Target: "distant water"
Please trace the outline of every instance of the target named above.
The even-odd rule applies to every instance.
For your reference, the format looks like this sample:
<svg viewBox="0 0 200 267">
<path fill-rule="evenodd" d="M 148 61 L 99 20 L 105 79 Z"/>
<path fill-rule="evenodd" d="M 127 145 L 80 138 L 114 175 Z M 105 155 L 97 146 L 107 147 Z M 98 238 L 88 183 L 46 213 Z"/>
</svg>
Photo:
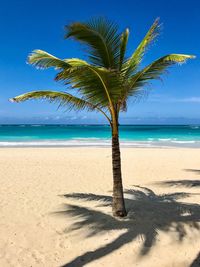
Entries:
<svg viewBox="0 0 200 267">
<path fill-rule="evenodd" d="M 111 134 L 109 125 L 0 125 L 0 147 L 23 146 L 109 146 Z M 200 147 L 200 126 L 184 125 L 185 126 L 171 125 L 122 125 L 120 128 L 120 138 L 122 146 L 151 147 L 181 146 L 182 147 Z"/>
</svg>

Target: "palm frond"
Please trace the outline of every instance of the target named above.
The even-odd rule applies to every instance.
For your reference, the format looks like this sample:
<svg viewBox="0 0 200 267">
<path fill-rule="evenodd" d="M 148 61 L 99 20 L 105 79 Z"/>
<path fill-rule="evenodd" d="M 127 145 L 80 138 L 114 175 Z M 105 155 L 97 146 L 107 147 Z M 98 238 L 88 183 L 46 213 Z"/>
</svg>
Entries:
<svg viewBox="0 0 200 267">
<path fill-rule="evenodd" d="M 122 65 L 124 61 L 126 51 L 128 40 L 129 34 L 129 30 L 128 28 L 122 33 L 121 37 L 120 50 L 120 55 L 119 70 L 121 70 Z"/>
<path fill-rule="evenodd" d="M 126 87 L 128 88 L 126 97 L 134 94 L 152 80 L 156 79 L 160 79 L 161 75 L 164 74 L 169 67 L 175 64 L 182 64 L 187 61 L 186 60 L 195 58 L 196 57 L 192 55 L 176 54 L 170 54 L 156 60 L 143 69 L 132 76 L 128 82 L 130 84 Z"/>
<path fill-rule="evenodd" d="M 42 50 L 35 50 L 29 55 L 28 59 L 28 63 L 29 63 L 37 67 L 38 68 L 45 69 L 50 67 L 54 67 L 56 69 L 64 69 L 72 67 L 64 60 L 62 60 Z"/>
<path fill-rule="evenodd" d="M 72 88 L 76 88 L 88 99 L 94 104 L 101 103 L 102 106 L 112 106 L 114 102 L 118 99 L 121 93 L 121 83 L 120 76 L 115 72 L 102 67 L 98 67 L 91 65 L 85 61 L 78 59 L 73 58 L 66 61 L 67 63 L 71 65 L 71 68 L 63 70 L 56 75 L 56 80 L 62 80 L 66 84 L 71 84 Z"/>
<path fill-rule="evenodd" d="M 117 69 L 119 61 L 120 45 L 120 36 L 118 33 L 118 28 L 116 24 L 107 20 L 101 17 L 93 19 L 86 23 L 82 23 L 78 22 L 70 24 L 65 26 L 66 33 L 65 38 L 69 38 L 70 37 L 86 45 L 88 49 L 88 53 L 90 61 L 93 64 L 107 68 L 112 68 Z"/>
<path fill-rule="evenodd" d="M 155 39 L 159 34 L 160 28 L 159 22 L 159 18 L 157 18 L 154 22 L 145 36 L 132 55 L 123 65 L 124 72 L 126 73 L 126 77 L 127 76 L 136 70 L 140 64 L 146 51 L 149 46 Z"/>
<path fill-rule="evenodd" d="M 45 99 L 52 103 L 52 102 L 60 104 L 59 105 L 59 107 L 67 107 L 68 110 L 74 109 L 77 110 L 81 110 L 85 109 L 89 111 L 96 110 L 101 112 L 109 121 L 110 123 L 110 119 L 107 115 L 101 108 L 99 105 L 94 105 L 86 100 L 82 98 L 80 98 L 64 92 L 52 91 L 33 91 L 15 97 L 10 99 L 11 102 L 21 102 L 29 100 L 41 99 Z"/>
</svg>

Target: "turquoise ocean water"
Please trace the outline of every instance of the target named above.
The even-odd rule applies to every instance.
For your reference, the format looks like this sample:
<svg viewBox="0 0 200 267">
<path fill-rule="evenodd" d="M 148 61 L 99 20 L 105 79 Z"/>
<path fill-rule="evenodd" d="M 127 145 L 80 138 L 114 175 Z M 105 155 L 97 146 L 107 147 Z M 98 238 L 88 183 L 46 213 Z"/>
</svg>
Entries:
<svg viewBox="0 0 200 267">
<path fill-rule="evenodd" d="M 106 146 L 110 145 L 110 140 L 111 134 L 109 125 L 0 125 L 0 146 L 6 147 L 15 146 Z M 186 125 L 182 126 L 174 125 L 122 125 L 120 128 L 120 138 L 122 146 L 133 146 L 152 147 L 157 146 L 161 147 L 170 146 L 197 147 L 200 147 L 200 126 L 194 125 Z"/>
</svg>

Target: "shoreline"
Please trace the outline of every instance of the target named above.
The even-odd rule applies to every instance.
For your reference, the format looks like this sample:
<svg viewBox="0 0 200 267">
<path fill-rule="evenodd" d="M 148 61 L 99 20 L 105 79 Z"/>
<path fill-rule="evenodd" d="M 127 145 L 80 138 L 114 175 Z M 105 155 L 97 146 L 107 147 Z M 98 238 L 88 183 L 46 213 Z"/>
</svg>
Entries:
<svg viewBox="0 0 200 267">
<path fill-rule="evenodd" d="M 0 148 L 35 148 L 39 147 L 48 148 L 52 147 L 56 148 L 63 147 L 70 148 L 77 147 L 83 147 L 88 148 L 92 147 L 97 148 L 107 148 L 111 147 L 111 140 L 107 139 L 89 139 L 86 138 L 84 139 L 59 140 L 49 140 L 27 141 L 9 141 L 1 142 L 0 140 Z M 200 141 L 190 140 L 171 140 L 153 141 L 147 140 L 149 141 L 129 141 L 131 140 L 123 141 L 125 140 L 120 140 L 120 144 L 121 148 L 192 148 L 196 149 L 200 148 Z"/>
</svg>

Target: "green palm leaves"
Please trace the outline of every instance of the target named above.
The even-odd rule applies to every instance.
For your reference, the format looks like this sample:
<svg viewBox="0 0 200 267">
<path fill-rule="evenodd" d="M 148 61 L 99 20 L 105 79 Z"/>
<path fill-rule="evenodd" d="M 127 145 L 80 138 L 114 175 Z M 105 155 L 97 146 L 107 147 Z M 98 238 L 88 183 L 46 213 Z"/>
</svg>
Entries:
<svg viewBox="0 0 200 267">
<path fill-rule="evenodd" d="M 127 85 L 127 89 L 128 95 L 132 95 L 133 94 L 138 90 L 139 90 L 144 86 L 149 83 L 149 81 L 160 78 L 162 74 L 166 71 L 166 69 L 175 64 L 180 64 L 184 63 L 188 59 L 194 58 L 196 57 L 189 55 L 175 54 L 171 54 L 160 58 L 156 60 L 152 63 L 147 66 L 143 69 L 139 71 L 129 79 L 129 85 Z"/>
<path fill-rule="evenodd" d="M 95 110 L 100 112 L 107 118 L 110 123 L 110 119 L 103 110 L 100 109 L 98 105 L 94 105 L 87 101 L 82 98 L 77 97 L 72 95 L 65 92 L 51 91 L 46 91 L 48 90 L 44 91 L 34 91 L 26 93 L 10 99 L 11 102 L 23 102 L 29 100 L 43 99 L 47 100 L 51 103 L 58 103 L 60 108 L 60 106 L 65 107 L 69 110 L 73 109 L 76 110 L 85 109 L 89 111 L 91 111 Z"/>
<path fill-rule="evenodd" d="M 75 92 L 75 96 L 66 92 L 44 91 L 36 91 L 21 95 L 11 100 L 18 102 L 33 99 L 44 98 L 52 102 L 57 102 L 62 106 L 67 106 L 71 109 L 79 109 L 98 110 L 104 114 L 109 121 L 116 119 L 120 110 L 125 110 L 126 104 L 128 97 L 133 96 L 152 80 L 157 79 L 165 72 L 167 68 L 177 63 L 182 63 L 195 56 L 179 54 L 171 54 L 158 59 L 144 68 L 140 70 L 140 64 L 147 49 L 159 34 L 160 26 L 157 18 L 145 36 L 132 55 L 126 59 L 126 51 L 129 34 L 128 28 L 121 34 L 118 33 L 118 27 L 113 23 L 103 18 L 96 18 L 87 23 L 73 23 L 66 26 L 66 33 L 65 38 L 71 38 L 86 46 L 88 57 L 88 62 L 77 58 L 67 59 L 60 59 L 42 50 L 34 50 L 28 59 L 28 62 L 36 67 L 44 69 L 52 67 L 58 70 L 55 80 L 63 82 L 67 87 Z"/>
<path fill-rule="evenodd" d="M 88 23 L 73 23 L 65 27 L 66 31 L 65 38 L 72 38 L 86 45 L 88 54 L 89 55 L 89 59 L 91 63 L 102 67 L 115 69 L 118 67 L 119 59 L 120 36 L 118 32 L 118 28 L 116 24 L 107 20 L 104 18 L 98 18 L 90 20 Z"/>
<path fill-rule="evenodd" d="M 142 60 L 145 53 L 149 46 L 156 38 L 159 34 L 160 29 L 159 20 L 158 18 L 157 18 L 143 39 L 134 52 L 130 58 L 124 63 L 123 68 L 125 70 L 126 74 L 126 76 L 132 75 L 138 68 Z"/>
<path fill-rule="evenodd" d="M 37 67 L 38 68 L 45 69 L 51 67 L 53 67 L 57 69 L 65 69 L 70 67 L 70 65 L 66 62 L 65 61 L 58 58 L 42 50 L 34 50 L 30 55 L 28 58 L 28 63 L 29 63 Z"/>
<path fill-rule="evenodd" d="M 118 69 L 121 70 L 122 66 L 124 62 L 126 51 L 128 41 L 129 33 L 129 29 L 127 28 L 121 35 L 120 50 L 120 56 Z"/>
<path fill-rule="evenodd" d="M 36 99 L 45 99 L 51 102 L 57 102 L 62 106 L 67 106 L 73 109 L 83 109 L 94 110 L 96 107 L 92 105 L 83 99 L 73 96 L 70 94 L 64 92 L 50 91 L 33 91 L 21 95 L 12 99 L 15 102 L 22 102 L 27 100 Z"/>
</svg>

